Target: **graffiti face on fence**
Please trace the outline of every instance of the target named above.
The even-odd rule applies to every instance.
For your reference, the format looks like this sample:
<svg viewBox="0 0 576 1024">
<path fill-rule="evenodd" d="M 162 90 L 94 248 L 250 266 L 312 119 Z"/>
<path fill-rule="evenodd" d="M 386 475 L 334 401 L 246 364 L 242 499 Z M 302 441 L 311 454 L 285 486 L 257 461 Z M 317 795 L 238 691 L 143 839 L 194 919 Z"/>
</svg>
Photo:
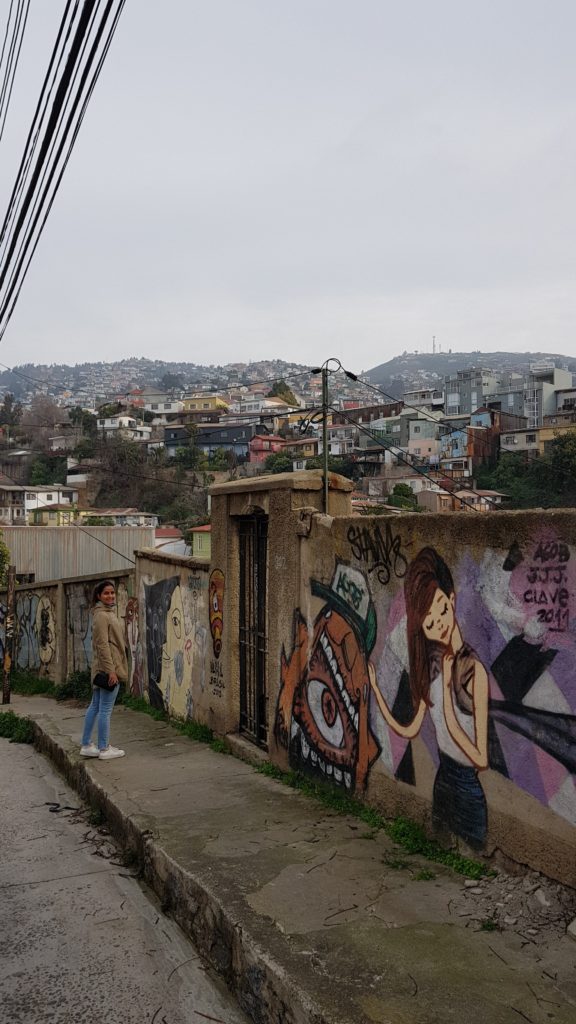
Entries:
<svg viewBox="0 0 576 1024">
<path fill-rule="evenodd" d="M 209 583 L 209 621 L 213 644 L 213 650 L 215 658 L 218 659 L 220 655 L 222 647 L 223 619 L 224 596 L 225 586 L 225 578 L 223 573 L 220 569 L 216 569 L 211 572 Z"/>
<path fill-rule="evenodd" d="M 329 586 L 312 580 L 312 593 L 324 600 L 324 606 L 316 618 L 309 650 L 307 625 L 301 615 L 297 614 L 294 647 L 289 659 L 282 655 L 281 684 L 275 726 L 276 741 L 288 750 L 292 766 L 351 790 L 365 787 L 370 766 L 377 756 L 378 747 L 369 727 L 368 718 L 369 689 L 367 660 L 374 644 L 376 625 L 375 612 L 364 576 L 357 570 L 339 563 Z"/>
<path fill-rule="evenodd" d="M 183 717 L 189 717 L 192 711 L 191 667 L 192 663 L 191 620 L 184 607 L 183 594 L 179 575 L 144 587 L 146 614 L 146 639 L 150 700 L 153 706 L 166 708 Z"/>
</svg>

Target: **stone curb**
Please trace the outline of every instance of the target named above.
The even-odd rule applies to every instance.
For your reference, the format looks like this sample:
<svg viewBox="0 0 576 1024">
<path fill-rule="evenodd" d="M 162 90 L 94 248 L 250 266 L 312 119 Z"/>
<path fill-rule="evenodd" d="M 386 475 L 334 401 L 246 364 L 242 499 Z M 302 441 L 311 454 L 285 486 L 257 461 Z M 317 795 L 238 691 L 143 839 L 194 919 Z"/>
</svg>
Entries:
<svg viewBox="0 0 576 1024">
<path fill-rule="evenodd" d="M 236 998 L 240 1007 L 255 1024 L 335 1024 L 302 989 L 298 979 L 293 977 L 236 922 L 215 893 L 205 884 L 171 858 L 156 840 L 151 830 L 144 828 L 118 806 L 105 790 L 90 774 L 84 761 L 68 751 L 35 720 L 31 718 L 34 728 L 36 749 L 49 757 L 67 781 L 88 804 L 102 811 L 112 834 L 126 852 L 133 857 L 145 880 L 159 898 L 163 911 L 169 913 L 192 941 L 203 958 L 221 975 Z"/>
</svg>

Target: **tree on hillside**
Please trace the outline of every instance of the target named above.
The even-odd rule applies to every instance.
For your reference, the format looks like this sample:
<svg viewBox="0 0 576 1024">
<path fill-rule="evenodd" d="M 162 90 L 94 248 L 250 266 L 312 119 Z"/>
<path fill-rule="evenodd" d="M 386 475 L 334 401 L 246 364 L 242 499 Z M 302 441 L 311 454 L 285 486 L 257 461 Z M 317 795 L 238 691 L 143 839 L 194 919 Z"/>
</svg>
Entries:
<svg viewBox="0 0 576 1024">
<path fill-rule="evenodd" d="M 30 471 L 29 482 L 31 486 L 43 486 L 55 484 L 65 484 L 67 472 L 67 459 L 60 456 L 50 456 L 46 453 L 35 458 L 30 465 Z"/>
<path fill-rule="evenodd" d="M 32 400 L 29 408 L 25 410 L 21 418 L 18 430 L 19 435 L 31 441 L 41 445 L 45 443 L 50 435 L 54 433 L 54 426 L 66 418 L 66 412 L 52 398 L 42 395 L 36 395 Z"/>
<path fill-rule="evenodd" d="M 2 403 L 0 407 L 0 426 L 14 426 L 18 424 L 22 415 L 22 407 L 20 403 L 15 400 L 14 395 L 8 392 L 5 395 Z"/>
<path fill-rule="evenodd" d="M 121 403 L 116 402 L 114 403 L 104 403 L 98 407 L 98 416 L 101 418 L 108 418 L 121 414 L 123 409 Z"/>
<path fill-rule="evenodd" d="M 164 391 L 183 390 L 185 387 L 184 377 L 180 374 L 170 372 L 166 372 L 159 381 L 159 385 Z"/>
<path fill-rule="evenodd" d="M 530 457 L 523 453 L 519 454 L 502 452 L 495 468 L 491 470 L 482 469 L 477 476 L 477 486 L 498 490 L 508 496 L 507 506 L 511 508 L 560 507 L 576 507 L 576 427 L 563 434 L 558 434 L 550 443 L 545 455 L 540 457 Z"/>
<path fill-rule="evenodd" d="M 404 483 L 399 483 L 394 486 L 392 493 L 388 496 L 387 504 L 393 507 L 403 508 L 409 511 L 420 511 L 416 496 L 409 485 Z"/>
<path fill-rule="evenodd" d="M 298 402 L 293 392 L 284 379 L 281 378 L 272 384 L 270 391 L 268 393 L 268 397 L 277 397 L 285 401 L 288 405 L 298 407 Z"/>
<path fill-rule="evenodd" d="M 76 406 L 69 410 L 69 418 L 73 425 L 79 428 L 85 437 L 95 437 L 97 434 L 97 417 L 80 406 Z"/>
<path fill-rule="evenodd" d="M 336 456 L 328 455 L 328 470 L 351 479 L 357 479 L 359 475 L 359 467 L 351 457 L 345 456 Z M 323 469 L 324 465 L 323 456 L 317 456 L 307 460 L 306 465 L 306 469 Z"/>
<path fill-rule="evenodd" d="M 291 456 L 280 451 L 281 452 L 273 453 L 266 458 L 264 462 L 264 468 L 266 473 L 275 474 L 290 472 L 292 472 L 293 466 L 293 461 Z"/>
</svg>

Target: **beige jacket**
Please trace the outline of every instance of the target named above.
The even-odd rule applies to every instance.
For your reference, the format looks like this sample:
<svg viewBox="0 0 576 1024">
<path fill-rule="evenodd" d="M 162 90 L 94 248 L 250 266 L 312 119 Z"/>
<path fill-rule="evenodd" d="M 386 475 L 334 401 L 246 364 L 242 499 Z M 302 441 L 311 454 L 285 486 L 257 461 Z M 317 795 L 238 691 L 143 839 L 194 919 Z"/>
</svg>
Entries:
<svg viewBox="0 0 576 1024">
<path fill-rule="evenodd" d="M 92 659 L 91 674 L 92 680 L 98 672 L 115 673 L 121 682 L 126 682 L 128 678 L 128 663 L 126 645 L 121 624 L 114 608 L 107 608 L 99 602 L 93 610 L 92 644 Z"/>
</svg>

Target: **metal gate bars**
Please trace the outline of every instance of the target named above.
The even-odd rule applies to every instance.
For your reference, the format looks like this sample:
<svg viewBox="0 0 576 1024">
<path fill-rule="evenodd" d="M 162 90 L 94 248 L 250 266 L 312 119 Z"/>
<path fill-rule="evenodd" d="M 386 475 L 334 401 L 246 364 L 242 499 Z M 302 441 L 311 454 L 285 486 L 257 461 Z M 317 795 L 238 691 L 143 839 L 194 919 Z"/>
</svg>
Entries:
<svg viewBox="0 0 576 1024">
<path fill-rule="evenodd" d="M 239 520 L 240 564 L 240 610 L 239 635 L 240 657 L 240 731 L 256 744 L 265 747 L 267 743 L 267 700 L 266 683 L 267 621 L 266 593 L 267 587 L 267 550 L 268 518 L 264 515 L 253 515 Z"/>
</svg>

